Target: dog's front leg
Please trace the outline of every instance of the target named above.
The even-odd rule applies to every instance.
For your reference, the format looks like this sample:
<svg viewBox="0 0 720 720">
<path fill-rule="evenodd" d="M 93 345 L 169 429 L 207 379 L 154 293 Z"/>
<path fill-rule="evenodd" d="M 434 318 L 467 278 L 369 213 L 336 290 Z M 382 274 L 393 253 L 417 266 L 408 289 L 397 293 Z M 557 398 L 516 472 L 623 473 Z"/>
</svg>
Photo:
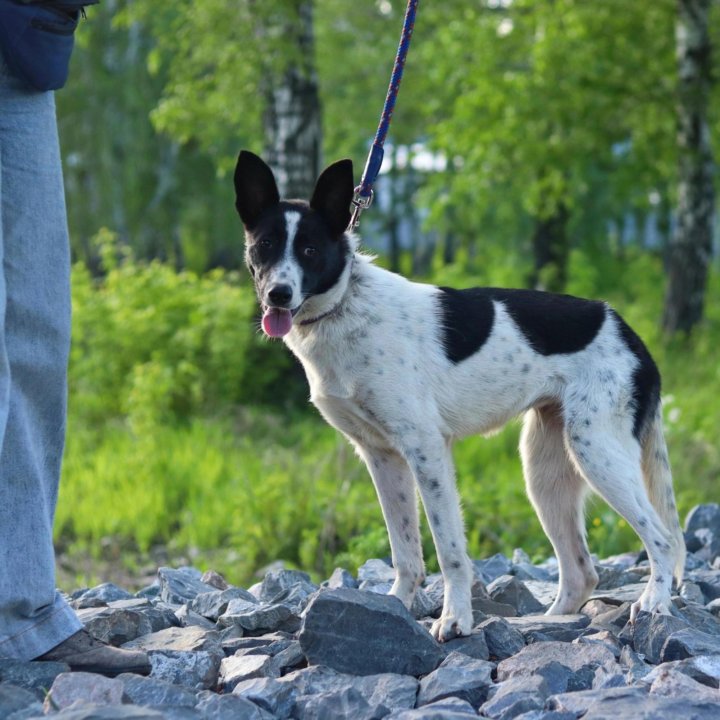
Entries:
<svg viewBox="0 0 720 720">
<path fill-rule="evenodd" d="M 458 494 L 456 488 L 454 467 L 449 443 L 441 436 L 424 435 L 420 437 L 403 439 L 403 453 L 413 471 L 431 529 L 444 582 L 444 604 L 441 617 L 433 624 L 431 632 L 440 642 L 471 633 L 473 620 L 471 601 L 472 567 L 467 553 L 465 535 Z"/>
<path fill-rule="evenodd" d="M 410 609 L 416 590 L 424 579 L 424 567 L 420 537 L 416 490 L 412 472 L 404 458 L 394 451 L 387 449 L 368 448 L 357 446 L 359 453 L 365 462 L 373 480 L 387 526 L 396 578 L 390 593 L 398 597 Z"/>
</svg>

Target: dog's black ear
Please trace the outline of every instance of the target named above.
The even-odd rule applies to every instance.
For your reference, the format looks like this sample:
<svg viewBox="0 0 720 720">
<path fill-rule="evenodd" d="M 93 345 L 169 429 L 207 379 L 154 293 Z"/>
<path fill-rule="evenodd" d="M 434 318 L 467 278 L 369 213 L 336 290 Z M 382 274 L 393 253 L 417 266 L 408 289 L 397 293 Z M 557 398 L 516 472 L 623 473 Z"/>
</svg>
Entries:
<svg viewBox="0 0 720 720">
<path fill-rule="evenodd" d="M 310 203 L 311 208 L 317 211 L 325 219 L 334 235 L 342 235 L 349 225 L 351 214 L 350 208 L 354 192 L 352 160 L 345 159 L 333 163 L 322 172 L 316 183 Z"/>
<path fill-rule="evenodd" d="M 236 208 L 245 227 L 249 230 L 253 228 L 264 211 L 279 203 L 280 198 L 276 182 L 272 172 L 268 165 L 258 156 L 248 151 L 243 150 L 239 155 L 234 174 L 234 181 L 236 196 Z"/>
</svg>

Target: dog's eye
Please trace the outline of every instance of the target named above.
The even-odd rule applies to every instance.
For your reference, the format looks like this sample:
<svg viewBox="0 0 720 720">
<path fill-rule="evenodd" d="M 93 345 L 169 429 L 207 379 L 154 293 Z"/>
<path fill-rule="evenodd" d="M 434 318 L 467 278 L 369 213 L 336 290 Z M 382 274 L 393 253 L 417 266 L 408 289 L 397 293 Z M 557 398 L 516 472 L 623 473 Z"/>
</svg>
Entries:
<svg viewBox="0 0 720 720">
<path fill-rule="evenodd" d="M 269 248 L 273 245 L 272 244 L 270 240 L 266 238 L 262 238 L 258 243 L 260 247 L 265 249 Z"/>
<path fill-rule="evenodd" d="M 312 257 L 316 255 L 317 251 L 315 247 L 311 246 L 306 246 L 303 251 L 303 254 L 307 257 Z"/>
</svg>

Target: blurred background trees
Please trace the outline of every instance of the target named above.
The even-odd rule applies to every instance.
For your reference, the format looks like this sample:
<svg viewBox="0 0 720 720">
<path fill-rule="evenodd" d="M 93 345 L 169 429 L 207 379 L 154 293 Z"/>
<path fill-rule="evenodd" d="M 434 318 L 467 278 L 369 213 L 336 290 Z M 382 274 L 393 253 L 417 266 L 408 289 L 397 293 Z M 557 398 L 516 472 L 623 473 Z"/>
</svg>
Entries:
<svg viewBox="0 0 720 720">
<path fill-rule="evenodd" d="M 405 5 L 402 0 L 104 0 L 82 25 L 68 85 L 57 97 L 75 268 L 76 335 L 72 365 L 71 426 L 58 534 L 72 543 L 116 535 L 143 548 L 172 537 L 184 547 L 245 546 L 242 572 L 279 556 L 317 568 L 384 543 L 377 509 L 357 511 L 373 492 L 351 484 L 364 475 L 339 439 L 306 412 L 303 375 L 280 346 L 261 341 L 255 330 L 253 294 L 242 266 L 242 233 L 234 211 L 231 171 L 240 148 L 250 148 L 272 162 L 285 195 L 307 197 L 321 167 L 340 157 L 352 157 L 359 178 L 387 87 Z M 391 269 L 438 284 L 529 286 L 609 299 L 636 326 L 660 361 L 668 391 L 666 410 L 681 498 L 699 499 L 720 475 L 719 420 L 711 400 L 720 383 L 716 352 L 720 329 L 713 143 L 720 129 L 717 77 L 720 4 L 711 0 L 603 0 L 449 0 L 422 3 L 373 208 L 362 216 L 361 239 Z M 464 443 L 457 453 L 474 552 L 506 548 L 514 542 L 542 548 L 542 533 L 521 504 L 515 430 L 510 430 L 481 450 Z M 137 508 L 163 505 L 155 521 L 77 509 L 101 477 L 109 509 L 129 486 L 136 497 L 155 489 Z M 259 484 L 291 505 L 282 547 L 263 512 Z M 616 520 L 589 529 L 611 552 L 631 540 Z M 224 533 L 212 513 L 220 513 L 218 496 L 234 505 L 237 515 Z M 297 512 L 314 486 L 322 487 L 311 521 Z M 488 529 L 506 506 L 515 513 L 502 534 Z"/>
</svg>

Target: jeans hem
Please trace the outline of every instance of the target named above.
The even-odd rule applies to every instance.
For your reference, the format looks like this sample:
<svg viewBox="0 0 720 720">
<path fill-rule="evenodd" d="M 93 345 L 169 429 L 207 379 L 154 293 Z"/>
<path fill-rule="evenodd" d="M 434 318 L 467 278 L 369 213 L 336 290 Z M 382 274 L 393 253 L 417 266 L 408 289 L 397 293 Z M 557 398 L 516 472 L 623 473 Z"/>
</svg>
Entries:
<svg viewBox="0 0 720 720">
<path fill-rule="evenodd" d="M 46 653 L 83 628 L 83 624 L 72 609 L 57 592 L 54 607 L 39 619 L 28 620 L 25 627 L 11 636 L 0 640 L 0 658 L 9 658 L 24 661 L 30 661 Z"/>
</svg>

